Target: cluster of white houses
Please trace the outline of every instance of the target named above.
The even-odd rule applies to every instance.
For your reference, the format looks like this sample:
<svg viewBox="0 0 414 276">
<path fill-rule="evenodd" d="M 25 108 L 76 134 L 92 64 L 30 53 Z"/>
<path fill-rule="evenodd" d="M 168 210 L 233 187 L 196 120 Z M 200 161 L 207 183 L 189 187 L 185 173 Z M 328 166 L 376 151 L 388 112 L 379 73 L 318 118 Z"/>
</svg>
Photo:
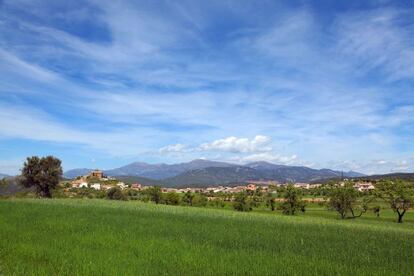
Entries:
<svg viewBox="0 0 414 276">
<path fill-rule="evenodd" d="M 255 191 L 259 186 L 265 192 L 269 190 L 269 185 L 280 186 L 284 185 L 273 181 L 272 182 L 266 181 L 264 182 L 256 181 L 245 186 L 237 186 L 233 187 L 223 186 L 218 186 L 203 188 L 184 188 L 180 189 L 170 188 L 162 188 L 162 192 L 174 192 L 183 193 L 190 192 L 213 193 L 238 193 L 244 191 Z M 72 188 L 91 188 L 97 190 L 107 190 L 114 187 L 113 182 L 117 180 L 111 177 L 105 176 L 101 170 L 94 170 L 88 175 L 79 177 L 71 182 Z M 368 191 L 375 189 L 374 185 L 370 182 L 359 181 L 354 184 L 354 188 L 361 192 Z M 131 185 L 127 185 L 123 182 L 119 181 L 114 185 L 122 189 L 129 188 L 135 190 L 144 190 L 152 186 L 145 186 L 138 183 L 135 183 Z M 294 187 L 308 190 L 317 188 L 322 186 L 322 184 L 296 183 L 295 182 Z M 93 183 L 93 179 L 99 180 L 99 182 Z M 111 181 L 111 184 L 105 184 L 106 181 Z"/>
</svg>

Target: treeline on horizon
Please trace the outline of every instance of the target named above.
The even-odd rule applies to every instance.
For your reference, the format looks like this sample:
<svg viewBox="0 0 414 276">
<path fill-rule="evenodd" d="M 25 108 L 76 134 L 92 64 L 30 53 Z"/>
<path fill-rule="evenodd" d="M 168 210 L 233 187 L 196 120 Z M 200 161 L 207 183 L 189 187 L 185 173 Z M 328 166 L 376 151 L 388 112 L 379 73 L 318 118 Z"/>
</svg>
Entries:
<svg viewBox="0 0 414 276">
<path fill-rule="evenodd" d="M 294 215 L 300 212 L 305 212 L 308 202 L 303 199 L 306 195 L 323 197 L 325 199 L 318 204 L 324 206 L 329 210 L 336 211 L 341 219 L 355 219 L 362 216 L 368 211 L 373 211 L 378 217 L 385 203 L 396 214 L 397 222 L 402 223 L 404 215 L 414 206 L 414 182 L 400 179 L 376 179 L 374 191 L 364 192 L 357 191 L 353 186 L 354 182 L 350 180 L 341 182 L 332 180 L 320 187 L 307 191 L 295 187 L 291 184 L 280 187 L 269 185 L 269 191 L 265 192 L 260 186 L 254 191 L 244 191 L 236 194 L 216 193 L 198 193 L 188 192 L 181 194 L 174 192 L 162 193 L 161 188 L 157 185 L 141 191 L 130 189 L 122 190 L 118 187 L 114 187 L 106 191 L 97 191 L 91 188 L 69 189 L 70 196 L 59 185 L 62 175 L 61 161 L 53 156 L 41 157 L 34 156 L 27 158 L 23 166 L 21 175 L 17 180 L 22 186 L 28 188 L 30 192 L 20 194 L 24 196 L 30 196 L 31 191 L 35 196 L 45 198 L 57 197 L 98 198 L 114 200 L 137 200 L 145 202 L 154 202 L 155 204 L 182 205 L 198 207 L 204 207 L 208 206 L 222 208 L 230 204 L 235 211 L 248 212 L 263 205 L 271 211 L 279 210 L 286 215 Z M 7 185 L 7 180 L 0 180 L 0 187 Z"/>
</svg>

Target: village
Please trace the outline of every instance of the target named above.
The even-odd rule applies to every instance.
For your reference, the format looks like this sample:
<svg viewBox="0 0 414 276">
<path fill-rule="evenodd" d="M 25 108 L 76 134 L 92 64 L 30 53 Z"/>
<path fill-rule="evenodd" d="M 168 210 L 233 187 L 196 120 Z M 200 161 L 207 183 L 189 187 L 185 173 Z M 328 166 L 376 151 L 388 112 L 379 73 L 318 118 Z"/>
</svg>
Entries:
<svg viewBox="0 0 414 276">
<path fill-rule="evenodd" d="M 152 186 L 145 185 L 138 183 L 127 184 L 114 178 L 104 175 L 103 171 L 97 169 L 90 172 L 88 175 L 80 176 L 70 182 L 71 188 L 90 188 L 96 190 L 108 190 L 114 187 L 118 187 L 122 190 L 126 189 L 130 189 L 138 191 L 142 191 L 152 187 Z M 279 183 L 275 181 L 249 181 L 248 185 L 232 186 L 216 186 L 202 187 L 170 188 L 162 187 L 160 192 L 167 193 L 171 192 L 182 193 L 190 192 L 195 193 L 217 193 L 234 194 L 246 191 L 256 191 L 259 187 L 263 192 L 267 192 L 278 187 L 282 187 L 287 185 L 287 183 Z M 366 192 L 376 189 L 373 183 L 369 181 L 356 181 L 353 187 L 360 192 Z M 319 188 L 324 184 L 317 183 L 313 184 L 307 183 L 293 183 L 293 187 L 305 190 L 310 190 Z"/>
</svg>

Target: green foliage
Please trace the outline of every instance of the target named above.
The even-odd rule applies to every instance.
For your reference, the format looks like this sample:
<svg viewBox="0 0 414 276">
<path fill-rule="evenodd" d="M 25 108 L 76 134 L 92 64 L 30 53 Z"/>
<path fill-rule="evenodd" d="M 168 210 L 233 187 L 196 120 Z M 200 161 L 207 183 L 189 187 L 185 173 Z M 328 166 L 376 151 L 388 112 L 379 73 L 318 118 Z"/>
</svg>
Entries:
<svg viewBox="0 0 414 276">
<path fill-rule="evenodd" d="M 194 194 L 189 191 L 187 191 L 184 195 L 182 199 L 182 201 L 185 205 L 192 206 L 193 204 L 193 200 L 195 196 Z"/>
<path fill-rule="evenodd" d="M 392 210 L 397 213 L 398 217 L 398 223 L 402 223 L 405 214 L 409 208 L 414 207 L 414 185 L 408 182 L 400 180 L 393 181 L 389 180 L 383 180 L 378 182 L 375 186 L 376 190 L 375 191 L 376 195 L 382 199 L 389 204 Z"/>
<path fill-rule="evenodd" d="M 175 192 L 168 192 L 168 193 L 164 195 L 164 200 L 165 204 L 170 205 L 178 205 L 180 201 L 180 195 Z"/>
<path fill-rule="evenodd" d="M 359 193 L 353 186 L 353 182 L 348 182 L 343 185 L 331 185 L 329 192 L 329 196 L 328 207 L 333 210 L 337 211 L 342 219 L 349 218 L 355 218 L 359 217 L 367 211 L 366 202 L 363 201 L 362 204 L 358 201 Z M 356 213 L 359 212 L 359 214 Z"/>
<path fill-rule="evenodd" d="M 266 204 L 267 207 L 270 208 L 271 211 L 274 211 L 276 206 L 276 201 L 274 195 L 272 193 L 268 193 L 266 196 L 265 200 Z"/>
<path fill-rule="evenodd" d="M 250 211 L 252 210 L 251 203 L 246 192 L 241 192 L 237 194 L 236 193 L 234 200 L 233 207 L 235 210 L 245 212 Z"/>
<path fill-rule="evenodd" d="M 203 207 L 207 205 L 208 202 L 207 197 L 202 194 L 198 194 L 198 193 L 194 195 L 193 202 L 193 206 L 199 207 Z"/>
<path fill-rule="evenodd" d="M 301 190 L 296 188 L 291 184 L 289 184 L 286 188 L 284 194 L 283 193 L 284 201 L 280 206 L 281 208 L 283 213 L 287 215 L 293 215 L 299 210 L 303 212 L 305 212 L 305 203 L 302 199 L 302 194 Z"/>
<path fill-rule="evenodd" d="M 59 183 L 62 173 L 61 161 L 53 156 L 49 156 L 40 158 L 36 156 L 32 156 L 27 158 L 22 170 L 22 174 L 21 183 L 24 187 L 35 187 L 37 195 L 43 197 L 52 197 L 52 191 Z"/>
<path fill-rule="evenodd" d="M 125 195 L 123 194 L 122 190 L 118 187 L 113 187 L 107 191 L 107 198 L 113 200 L 125 200 L 127 199 Z"/>
<path fill-rule="evenodd" d="M 149 196 L 150 200 L 158 204 L 161 202 L 162 196 L 161 188 L 158 186 L 154 186 L 147 189 L 146 192 Z"/>
<path fill-rule="evenodd" d="M 221 208 L 225 207 L 225 203 L 223 199 L 218 197 L 216 198 L 215 198 L 211 201 L 211 205 L 217 208 Z"/>
</svg>

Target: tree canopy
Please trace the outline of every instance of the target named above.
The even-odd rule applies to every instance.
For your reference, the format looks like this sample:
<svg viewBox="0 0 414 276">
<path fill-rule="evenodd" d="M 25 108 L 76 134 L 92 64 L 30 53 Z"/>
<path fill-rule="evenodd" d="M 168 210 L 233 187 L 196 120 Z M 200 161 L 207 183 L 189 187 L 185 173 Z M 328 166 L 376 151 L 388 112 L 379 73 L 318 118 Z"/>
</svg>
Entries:
<svg viewBox="0 0 414 276">
<path fill-rule="evenodd" d="M 381 180 L 376 185 L 376 193 L 378 197 L 379 197 L 389 204 L 392 210 L 398 214 L 398 223 L 403 223 L 403 217 L 408 209 L 414 207 L 414 185 L 405 181 L 399 180 L 392 181 L 390 180 Z"/>
<path fill-rule="evenodd" d="M 52 197 L 51 191 L 57 186 L 61 177 L 63 172 L 61 165 L 61 160 L 52 156 L 49 156 L 40 158 L 37 156 L 27 157 L 22 170 L 22 177 L 20 183 L 25 187 L 34 187 L 37 194 L 42 197 Z"/>
</svg>

